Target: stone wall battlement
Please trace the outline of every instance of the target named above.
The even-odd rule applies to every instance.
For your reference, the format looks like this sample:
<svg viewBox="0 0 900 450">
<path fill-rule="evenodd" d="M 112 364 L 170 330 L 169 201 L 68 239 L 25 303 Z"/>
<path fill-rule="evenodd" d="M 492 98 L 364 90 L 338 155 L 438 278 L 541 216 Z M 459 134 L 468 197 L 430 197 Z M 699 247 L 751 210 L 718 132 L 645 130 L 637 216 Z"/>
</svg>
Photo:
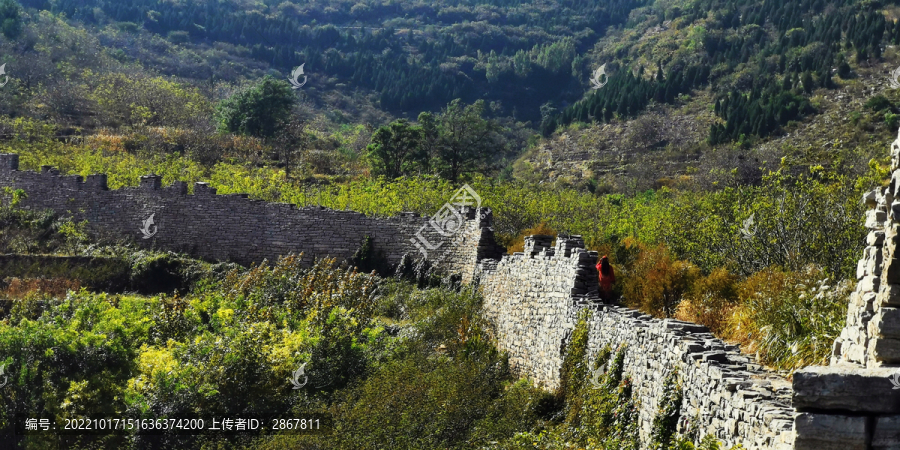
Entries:
<svg viewBox="0 0 900 450">
<path fill-rule="evenodd" d="M 786 380 L 764 370 L 749 357 L 740 354 L 739 349 L 715 338 L 704 326 L 670 319 L 661 320 L 628 308 L 601 304 L 598 289 L 597 252 L 585 250 L 581 236 L 559 236 L 555 246 L 551 246 L 552 236 L 526 236 L 524 251 L 503 257 L 500 261 L 482 260 L 479 266 L 479 279 L 484 299 L 484 312 L 495 327 L 499 347 L 508 353 L 512 370 L 550 389 L 558 387 L 565 348 L 582 310 L 590 309 L 588 351 L 591 360 L 606 344 L 615 350 L 624 344 L 626 351 L 624 371 L 632 377 L 635 395 L 640 399 L 640 435 L 645 445 L 649 443 L 651 426 L 664 387 L 663 381 L 675 368 L 681 374 L 684 392 L 682 417 L 695 419 L 703 434 L 713 434 L 729 445 L 741 443 L 748 449 L 791 449 L 793 414 L 790 385 Z"/>
<path fill-rule="evenodd" d="M 79 221 L 87 220 L 89 232 L 100 238 L 127 239 L 147 247 L 183 252 L 209 260 L 227 260 L 245 264 L 273 261 L 283 255 L 303 252 L 305 263 L 316 257 L 330 256 L 342 260 L 351 257 L 368 235 L 374 247 L 390 264 L 397 264 L 405 253 L 418 258 L 422 252 L 420 237 L 436 248 L 428 250 L 427 258 L 440 261 L 440 268 L 459 273 L 472 273 L 479 257 L 495 256 L 497 248 L 479 243 L 493 241 L 490 210 L 466 208 L 464 222 L 455 234 L 454 241 L 439 232 L 428 219 L 411 212 L 388 218 L 370 217 L 358 212 L 333 210 L 315 206 L 307 207 L 249 199 L 247 194 L 218 195 L 208 183 L 195 183 L 193 194 L 189 195 L 187 183 L 179 181 L 163 188 L 160 175 L 141 176 L 140 186 L 109 190 L 105 173 L 85 177 L 61 174 L 50 166 L 43 166 L 40 172 L 18 170 L 19 159 L 17 154 L 0 154 L 0 186 L 24 189 L 27 195 L 21 207 L 36 210 L 51 210 Z M 145 223 L 152 215 L 153 223 L 145 228 Z"/>
<path fill-rule="evenodd" d="M 716 339 L 705 326 L 671 319 L 658 319 L 628 308 L 606 305 L 591 305 L 592 314 L 588 322 L 589 330 L 588 353 L 592 357 L 606 345 L 614 349 L 624 344 L 626 350 L 624 372 L 632 377 L 634 395 L 640 399 L 639 426 L 642 442 L 649 443 L 652 424 L 664 389 L 663 381 L 674 369 L 679 371 L 684 396 L 679 429 L 684 430 L 692 420 L 702 436 L 712 434 L 728 446 L 740 443 L 747 449 L 792 449 L 794 411 L 791 405 L 792 390 L 789 382 L 758 364 L 753 357 L 741 354 L 739 348 Z"/>
</svg>

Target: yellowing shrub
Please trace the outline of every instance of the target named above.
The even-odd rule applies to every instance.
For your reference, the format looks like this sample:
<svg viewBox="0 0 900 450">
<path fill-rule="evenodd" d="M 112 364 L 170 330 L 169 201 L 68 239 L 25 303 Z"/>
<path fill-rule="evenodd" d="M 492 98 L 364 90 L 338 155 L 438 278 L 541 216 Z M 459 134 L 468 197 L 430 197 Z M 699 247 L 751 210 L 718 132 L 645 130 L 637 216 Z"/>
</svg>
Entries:
<svg viewBox="0 0 900 450">
<path fill-rule="evenodd" d="M 755 352 L 763 363 L 782 369 L 792 370 L 806 366 L 826 364 L 834 340 L 839 334 L 844 324 L 849 296 L 854 286 L 849 279 L 833 284 L 821 267 L 810 265 L 797 272 L 768 268 L 753 275 L 739 285 L 739 304 L 729 319 L 727 334 L 731 339 L 741 343 L 746 351 Z"/>
<path fill-rule="evenodd" d="M 628 271 L 624 274 L 623 293 L 628 305 L 639 309 L 654 316 L 665 317 L 673 317 L 677 306 L 685 294 L 689 292 L 693 283 L 700 275 L 700 270 L 690 262 L 675 260 L 670 251 L 662 244 L 655 246 L 647 246 L 642 243 L 628 243 L 639 247 L 639 252 Z"/>
<path fill-rule="evenodd" d="M 512 241 L 507 248 L 507 252 L 511 254 L 515 252 L 524 252 L 524 237 L 531 235 L 549 235 L 554 236 L 558 233 L 545 222 L 543 221 L 531 228 L 526 229 L 519 233 Z"/>
<path fill-rule="evenodd" d="M 717 268 L 708 275 L 700 277 L 695 281 L 683 300 L 678 305 L 675 315 L 678 319 L 702 324 L 710 328 L 712 332 L 718 335 L 722 334 L 727 327 L 727 318 L 736 305 L 737 299 L 737 277 L 731 274 L 725 268 Z"/>
</svg>

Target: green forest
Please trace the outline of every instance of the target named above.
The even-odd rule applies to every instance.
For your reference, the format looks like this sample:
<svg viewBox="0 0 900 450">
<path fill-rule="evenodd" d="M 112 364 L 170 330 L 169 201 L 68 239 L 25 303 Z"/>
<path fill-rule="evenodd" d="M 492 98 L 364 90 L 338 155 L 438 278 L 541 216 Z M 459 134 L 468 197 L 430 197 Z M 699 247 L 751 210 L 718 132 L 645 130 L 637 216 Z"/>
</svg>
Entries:
<svg viewBox="0 0 900 450">
<path fill-rule="evenodd" d="M 616 273 L 614 294 L 622 304 L 655 316 L 697 322 L 785 377 L 806 366 L 825 364 L 843 326 L 865 238 L 863 194 L 888 183 L 890 146 L 900 125 L 900 93 L 890 75 L 900 63 L 900 4 L 867 0 L 542 0 L 343 1 L 0 0 L 0 153 L 18 153 L 22 171 L 53 165 L 63 174 L 107 174 L 109 189 L 136 186 L 143 175 L 159 174 L 163 184 L 207 182 L 221 194 L 246 193 L 253 199 L 325 207 L 385 218 L 408 210 L 429 217 L 465 182 L 493 212 L 495 237 L 510 253 L 521 251 L 527 234 L 581 234 L 587 248 L 608 256 Z M 21 207 L 32 193 L 0 185 L 0 364 L 10 381 L 0 397 L 0 426 L 8 427 L 24 412 L 61 420 L 98 416 L 140 419 L 223 415 L 323 418 L 328 432 L 229 436 L 127 433 L 100 435 L 33 434 L 15 439 L 12 449 L 178 448 L 217 449 L 341 448 L 640 449 L 636 401 L 620 347 L 587 356 L 584 316 L 565 351 L 561 388 L 548 391 L 512 374 L 507 353 L 499 351 L 477 287 L 462 285 L 420 260 L 396 272 L 366 263 L 365 247 L 351 260 L 318 259 L 309 267 L 296 254 L 246 268 L 229 261 L 212 262 L 89 234 L 87 225 L 60 214 Z M 653 449 L 725 449 L 715 437 L 675 431 L 681 396 L 678 373 L 668 376 L 651 437 Z M 287 381 L 303 363 L 309 384 L 293 391 Z M 590 373 L 602 367 L 604 389 L 588 389 Z M 303 64 L 303 87 L 291 83 L 292 72 Z M 607 70 L 601 88 L 590 82 L 600 66 Z M 753 236 L 740 232 L 751 220 Z"/>
</svg>

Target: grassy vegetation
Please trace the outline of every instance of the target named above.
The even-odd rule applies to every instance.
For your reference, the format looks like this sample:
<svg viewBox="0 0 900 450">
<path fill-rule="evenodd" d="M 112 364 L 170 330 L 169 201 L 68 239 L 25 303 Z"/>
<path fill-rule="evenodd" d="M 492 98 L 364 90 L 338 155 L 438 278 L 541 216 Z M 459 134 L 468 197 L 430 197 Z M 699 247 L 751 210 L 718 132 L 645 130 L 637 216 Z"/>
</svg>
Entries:
<svg viewBox="0 0 900 450">
<path fill-rule="evenodd" d="M 283 257 L 273 265 L 247 268 L 205 264 L 182 256 L 101 245 L 92 251 L 115 251 L 152 285 L 162 286 L 167 277 L 180 276 L 184 290 L 152 296 L 98 293 L 78 286 L 89 281 L 84 272 L 70 271 L 61 278 L 8 278 L 3 295 L 13 299 L 12 308 L 0 310 L 0 353 L 9 373 L 15 374 L 1 406 L 0 420 L 7 425 L 16 411 L 44 411 L 49 417 L 75 418 L 98 414 L 114 417 L 144 418 L 181 415 L 326 414 L 334 419 L 334 433 L 328 436 L 271 435 L 262 437 L 162 436 L 51 437 L 39 435 L 23 438 L 25 448 L 218 448 L 223 445 L 249 449 L 300 448 L 382 448 L 387 441 L 394 448 L 571 448 L 573 444 L 597 449 L 636 448 L 636 409 L 628 375 L 623 373 L 624 349 L 602 351 L 588 370 L 586 315 L 580 320 L 566 354 L 561 388 L 554 394 L 533 387 L 530 380 L 513 378 L 505 355 L 495 350 L 491 327 L 480 314 L 481 298 L 472 288 L 421 288 L 410 282 L 360 273 L 326 259 L 304 269 L 296 256 Z M 295 368 L 304 362 L 308 384 L 295 392 L 287 382 Z M 591 388 L 591 372 L 610 361 L 600 389 Z M 150 261 L 162 261 L 172 271 L 137 270 L 157 266 Z M 51 251 L 60 253 L 72 250 L 61 244 Z"/>
<path fill-rule="evenodd" d="M 304 437 L 303 444 L 328 448 L 380 448 L 388 441 L 396 448 L 466 448 L 506 438 L 518 430 L 529 429 L 544 420 L 540 408 L 548 395 L 511 378 L 505 358 L 495 350 L 478 315 L 479 297 L 470 291 L 453 292 L 445 289 L 418 290 L 404 282 L 384 280 L 332 265 L 334 261 L 321 260 L 312 268 L 300 268 L 298 258 L 288 257 L 273 266 L 231 271 L 223 276 L 203 279 L 186 295 L 147 297 L 70 291 L 66 296 L 47 300 L 44 309 L 30 310 L 21 306 L 4 315 L 0 335 L 0 347 L 10 372 L 17 374 L 11 396 L 4 397 L 4 421 L 15 411 L 45 411 L 52 416 L 69 418 L 89 414 L 136 417 L 200 413 L 204 415 L 328 413 L 335 417 L 335 434 L 324 438 Z M 309 381 L 306 389 L 293 393 L 285 380 L 304 361 Z M 187 447 L 214 444 L 213 438 L 166 436 L 167 444 Z M 254 448 L 280 448 L 279 439 L 295 439 L 285 435 L 244 442 Z M 139 437 L 125 437 L 105 444 L 128 448 L 142 445 Z M 51 445 L 44 437 L 28 437 L 28 446 Z M 396 312 L 383 316 L 376 312 Z"/>
</svg>

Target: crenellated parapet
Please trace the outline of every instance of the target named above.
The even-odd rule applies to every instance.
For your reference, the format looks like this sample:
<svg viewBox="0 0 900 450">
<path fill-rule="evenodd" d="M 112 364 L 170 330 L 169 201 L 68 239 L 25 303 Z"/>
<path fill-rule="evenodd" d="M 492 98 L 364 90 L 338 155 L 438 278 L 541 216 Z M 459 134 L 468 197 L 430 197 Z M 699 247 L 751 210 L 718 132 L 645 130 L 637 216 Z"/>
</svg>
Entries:
<svg viewBox="0 0 900 450">
<path fill-rule="evenodd" d="M 285 203 L 274 203 L 250 199 L 248 194 L 220 194 L 206 182 L 194 183 L 192 195 L 186 182 L 178 181 L 164 187 L 160 175 L 141 176 L 137 187 L 109 190 L 105 173 L 85 177 L 63 174 L 49 166 L 43 166 L 40 172 L 19 171 L 19 156 L 15 154 L 0 154 L 0 187 L 22 188 L 28 194 L 21 207 L 37 210 L 49 209 L 78 221 L 87 220 L 89 232 L 98 237 L 131 241 L 143 246 L 187 253 L 206 260 L 234 261 L 245 265 L 265 260 L 272 261 L 283 255 L 303 252 L 305 261 L 327 256 L 343 260 L 351 257 L 367 235 L 371 238 L 374 250 L 382 255 L 389 264 L 397 264 L 405 253 L 435 261 L 439 269 L 462 274 L 470 279 L 480 258 L 498 257 L 502 252 L 494 243 L 490 209 L 466 208 L 461 222 L 450 232 L 435 227 L 433 219 L 407 212 L 393 217 L 370 217 L 354 211 L 338 211 L 316 206 L 302 207 Z M 423 240 L 429 244 L 428 252 L 424 254 L 416 243 Z"/>
<path fill-rule="evenodd" d="M 729 345 L 715 338 L 705 326 L 669 319 L 658 319 L 628 308 L 600 303 L 596 252 L 586 250 L 582 236 L 559 235 L 555 238 L 548 235 L 525 236 L 523 252 L 503 256 L 501 260 L 483 259 L 479 267 L 485 314 L 495 327 L 498 347 L 507 352 L 513 370 L 552 390 L 558 387 L 565 349 L 582 311 L 588 309 L 591 313 L 588 323 L 588 354 L 592 358 L 605 346 L 626 348 L 625 371 L 633 380 L 634 395 L 640 400 L 639 425 L 641 441 L 648 446 L 653 419 L 664 388 L 663 381 L 675 368 L 681 373 L 684 398 L 681 417 L 693 420 L 703 434 L 712 434 L 729 445 L 741 443 L 748 449 L 790 449 L 793 436 L 793 410 L 790 406 L 791 390 L 787 381 L 756 364 L 752 357 L 741 355 L 737 346 Z"/>
</svg>

